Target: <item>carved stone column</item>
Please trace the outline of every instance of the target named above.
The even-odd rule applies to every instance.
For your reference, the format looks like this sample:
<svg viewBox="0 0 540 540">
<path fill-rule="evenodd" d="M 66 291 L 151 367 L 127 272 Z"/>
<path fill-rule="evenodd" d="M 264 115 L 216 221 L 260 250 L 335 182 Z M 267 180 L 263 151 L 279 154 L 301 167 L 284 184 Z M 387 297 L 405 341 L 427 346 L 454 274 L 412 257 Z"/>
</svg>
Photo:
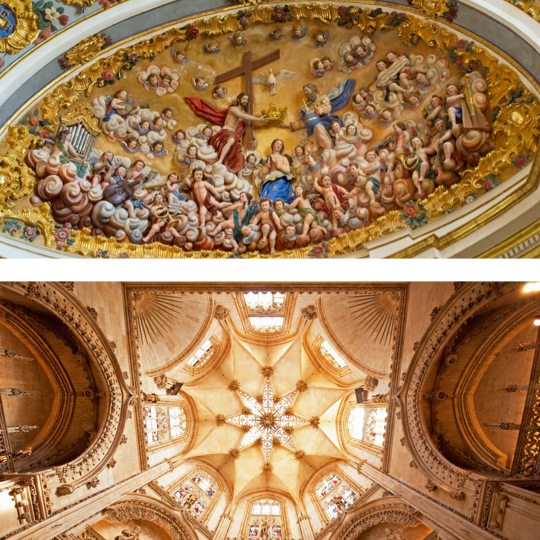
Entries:
<svg viewBox="0 0 540 540">
<path fill-rule="evenodd" d="M 230 525 L 232 518 L 229 514 L 223 514 L 213 536 L 213 540 L 223 540 L 226 538 Z"/>
<path fill-rule="evenodd" d="M 301 530 L 303 540 L 314 540 L 314 536 L 313 531 L 311 525 L 309 516 L 300 516 L 298 520 L 299 525 Z"/>
<path fill-rule="evenodd" d="M 147 470 L 109 487 L 93 497 L 89 497 L 49 518 L 11 536 L 9 540 L 51 540 L 55 537 L 74 528 L 81 523 L 81 516 L 92 516 L 100 512 L 120 499 L 124 494 L 133 492 L 170 471 L 169 462 L 165 461 Z"/>
<path fill-rule="evenodd" d="M 460 538 L 466 538 L 472 540 L 494 540 L 491 533 L 481 528 L 459 515 L 438 504 L 435 500 L 426 496 L 411 488 L 406 484 L 399 481 L 383 473 L 366 463 L 362 463 L 359 472 L 378 484 L 385 489 L 391 491 L 394 495 L 403 497 L 408 503 L 415 508 L 424 516 L 426 516 L 428 523 L 433 524 L 430 528 L 434 529 L 436 525 L 440 538 L 456 538 L 452 533 L 456 531 L 460 531 Z"/>
</svg>

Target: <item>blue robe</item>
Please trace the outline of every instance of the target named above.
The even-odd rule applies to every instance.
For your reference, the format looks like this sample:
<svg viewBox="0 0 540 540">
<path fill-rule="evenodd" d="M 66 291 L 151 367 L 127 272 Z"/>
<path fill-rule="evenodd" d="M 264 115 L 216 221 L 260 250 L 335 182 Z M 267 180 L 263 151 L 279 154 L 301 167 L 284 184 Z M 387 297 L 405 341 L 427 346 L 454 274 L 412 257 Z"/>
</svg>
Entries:
<svg viewBox="0 0 540 540">
<path fill-rule="evenodd" d="M 342 128 L 344 125 L 343 121 L 340 117 L 333 113 L 343 109 L 348 103 L 354 90 L 356 82 L 354 79 L 348 79 L 332 89 L 329 93 L 331 108 L 332 113 L 320 117 L 320 121 L 324 126 L 327 132 L 330 132 L 330 126 L 332 122 L 337 121 Z M 300 112 L 301 119 L 304 121 L 307 113 L 303 108 Z M 313 134 L 313 128 L 307 128 L 309 137 Z M 336 93 L 335 97 L 331 97 Z"/>
</svg>

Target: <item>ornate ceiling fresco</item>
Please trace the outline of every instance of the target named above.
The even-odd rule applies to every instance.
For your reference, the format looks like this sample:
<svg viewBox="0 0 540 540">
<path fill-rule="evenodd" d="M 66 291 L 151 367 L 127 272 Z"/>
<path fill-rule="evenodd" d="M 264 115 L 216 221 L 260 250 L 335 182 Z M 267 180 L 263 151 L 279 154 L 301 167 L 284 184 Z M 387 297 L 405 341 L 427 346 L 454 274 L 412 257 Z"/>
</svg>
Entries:
<svg viewBox="0 0 540 540">
<path fill-rule="evenodd" d="M 152 38 L 138 37 L 113 46 L 105 33 L 87 37 L 57 60 L 64 73 L 25 106 L 2 140 L 0 198 L 2 234 L 27 244 L 28 248 L 98 258 L 258 258 L 265 257 L 324 258 L 364 251 L 366 245 L 392 233 L 415 231 L 424 227 L 441 230 L 459 215 L 464 225 L 476 218 L 473 230 L 489 220 L 472 214 L 528 172 L 538 144 L 540 106 L 530 78 L 509 59 L 481 38 L 472 38 L 447 27 L 458 15 L 458 3 L 414 1 L 400 13 L 388 7 L 302 3 L 222 9 L 222 13 L 156 28 Z M 497 203 L 499 211 L 516 203 L 516 196 L 502 196 Z M 392 256 L 411 256 L 406 249 Z M 438 19 L 435 24 L 417 13 Z M 29 15 L 28 28 L 36 21 Z"/>
<path fill-rule="evenodd" d="M 177 444 L 177 449 L 189 463 L 202 463 L 218 469 L 227 481 L 233 498 L 237 500 L 246 494 L 262 489 L 285 493 L 299 502 L 307 482 L 322 467 L 347 456 L 338 424 L 347 421 L 349 408 L 343 406 L 354 396 L 353 389 L 361 384 L 384 395 L 396 383 L 407 291 L 405 286 L 363 286 L 347 292 L 336 291 L 328 295 L 329 303 L 342 308 L 342 320 L 323 302 L 317 302 L 317 292 L 296 292 L 292 286 L 286 289 L 284 305 L 272 311 L 272 315 L 290 319 L 286 336 L 276 328 L 269 331 L 257 330 L 254 326 L 250 335 L 243 335 L 237 330 L 245 324 L 252 326 L 251 317 L 262 314 L 255 306 L 246 306 L 243 292 L 224 289 L 222 293 L 207 294 L 203 288 L 190 291 L 183 286 L 147 286 L 142 284 L 125 286 L 130 334 L 133 383 L 143 391 L 146 403 L 152 403 L 154 387 L 169 388 L 177 381 L 183 382 L 182 395 L 191 403 L 188 421 L 199 427 L 195 437 Z M 147 349 L 138 323 L 141 308 L 137 301 L 144 294 L 152 294 L 155 299 L 181 299 L 182 307 L 174 310 L 184 322 L 181 312 L 191 313 L 195 301 L 213 305 L 211 322 L 199 321 L 199 331 L 195 337 L 192 329 L 181 340 L 192 340 L 191 346 L 171 361 L 177 350 L 186 347 L 173 345 L 182 334 L 177 328 L 165 331 L 170 350 L 161 349 L 161 359 Z M 365 318 L 366 332 L 357 332 L 356 343 L 348 331 L 351 312 L 362 297 L 392 309 L 373 310 L 370 322 Z M 331 359 L 321 356 L 319 338 L 328 339 L 337 348 L 348 346 L 354 354 L 345 349 L 348 375 L 340 379 L 334 376 Z M 139 444 L 141 464 L 153 458 L 153 451 L 143 439 Z M 199 362 L 192 363 L 194 353 L 210 338 L 212 346 Z M 148 324 L 159 323 L 159 314 L 148 314 Z M 135 407 L 143 435 L 143 409 Z M 387 328 L 385 335 L 373 332 L 376 328 Z"/>
</svg>

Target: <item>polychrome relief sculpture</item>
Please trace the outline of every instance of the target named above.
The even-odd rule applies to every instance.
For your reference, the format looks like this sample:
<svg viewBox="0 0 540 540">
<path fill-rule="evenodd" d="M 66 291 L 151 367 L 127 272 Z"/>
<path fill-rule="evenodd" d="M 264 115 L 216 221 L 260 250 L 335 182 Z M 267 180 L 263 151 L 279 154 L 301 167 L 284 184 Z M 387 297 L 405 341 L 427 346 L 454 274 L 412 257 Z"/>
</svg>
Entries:
<svg viewBox="0 0 540 540">
<path fill-rule="evenodd" d="M 17 149 L 23 173 L 2 189 L 3 233 L 40 242 L 48 247 L 95 257 L 258 257 L 262 256 L 305 257 L 329 256 L 360 248 L 362 243 L 404 227 L 420 227 L 468 203 L 508 178 L 527 162 L 538 141 L 535 120 L 540 110 L 536 98 L 523 86 L 517 74 L 478 45 L 404 13 L 327 5 L 290 5 L 282 7 L 263 6 L 196 21 L 168 30 L 156 41 L 136 43 L 98 61 L 45 96 L 6 140 Z"/>
</svg>

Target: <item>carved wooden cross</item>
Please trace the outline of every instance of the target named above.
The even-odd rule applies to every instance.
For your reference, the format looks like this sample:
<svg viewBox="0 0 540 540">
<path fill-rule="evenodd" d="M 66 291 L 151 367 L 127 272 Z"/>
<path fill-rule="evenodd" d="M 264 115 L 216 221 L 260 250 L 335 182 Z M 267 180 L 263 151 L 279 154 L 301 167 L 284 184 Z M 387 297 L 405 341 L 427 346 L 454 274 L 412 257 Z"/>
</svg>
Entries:
<svg viewBox="0 0 540 540">
<path fill-rule="evenodd" d="M 278 49 L 271 53 L 255 60 L 252 60 L 251 51 L 244 52 L 242 65 L 222 74 L 216 76 L 215 83 L 217 85 L 241 75 L 245 75 L 245 92 L 249 97 L 249 102 L 248 113 L 253 115 L 253 108 L 254 102 L 252 76 L 253 78 L 253 70 L 280 58 L 280 50 Z M 246 121 L 247 150 L 254 150 L 253 139 L 253 126 L 251 121 Z"/>
</svg>

